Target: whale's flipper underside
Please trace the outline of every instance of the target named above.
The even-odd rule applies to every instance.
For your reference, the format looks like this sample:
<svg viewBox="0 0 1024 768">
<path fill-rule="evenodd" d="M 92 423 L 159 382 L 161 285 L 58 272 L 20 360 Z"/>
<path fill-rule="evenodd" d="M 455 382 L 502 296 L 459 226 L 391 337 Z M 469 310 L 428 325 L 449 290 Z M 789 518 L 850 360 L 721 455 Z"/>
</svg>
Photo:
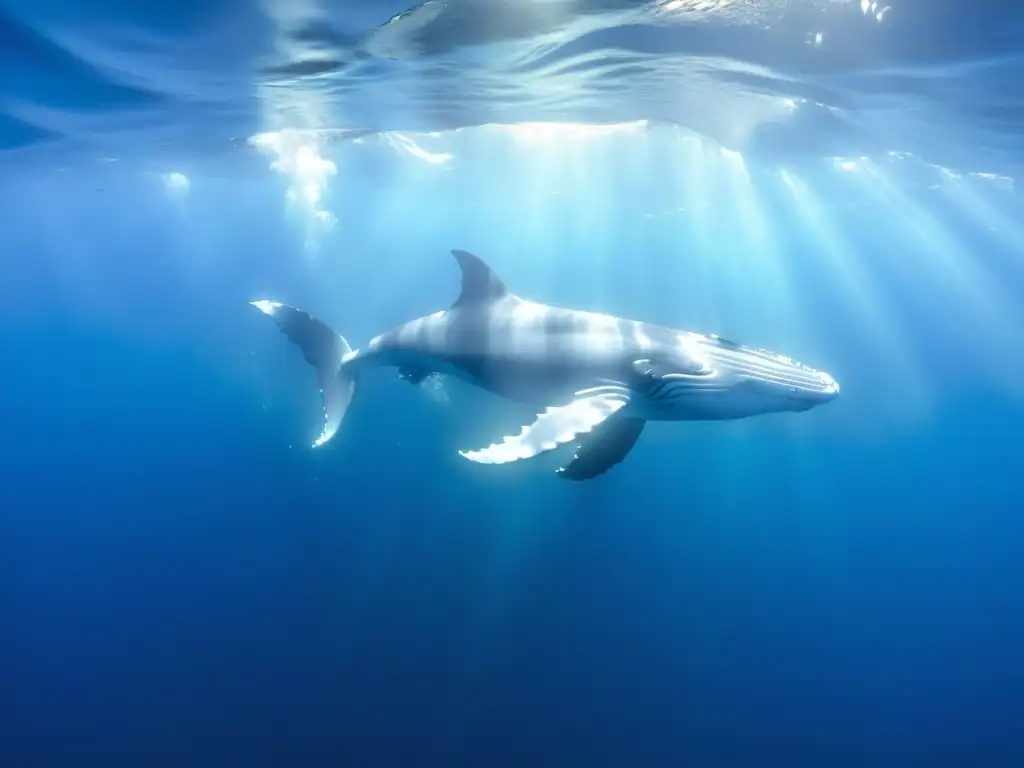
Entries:
<svg viewBox="0 0 1024 768">
<path fill-rule="evenodd" d="M 646 422 L 642 419 L 626 416 L 622 413 L 615 413 L 606 420 L 587 436 L 579 445 L 571 462 L 556 473 L 562 478 L 578 481 L 593 479 L 622 461 L 638 441 Z"/>
<path fill-rule="evenodd" d="M 601 393 L 576 399 L 564 406 L 550 407 L 531 424 L 523 428 L 519 435 L 506 437 L 503 441 L 478 451 L 460 451 L 461 455 L 474 462 L 489 464 L 501 464 L 533 457 L 577 440 L 581 436 L 592 432 L 628 403 L 628 398 L 619 393 Z"/>
</svg>

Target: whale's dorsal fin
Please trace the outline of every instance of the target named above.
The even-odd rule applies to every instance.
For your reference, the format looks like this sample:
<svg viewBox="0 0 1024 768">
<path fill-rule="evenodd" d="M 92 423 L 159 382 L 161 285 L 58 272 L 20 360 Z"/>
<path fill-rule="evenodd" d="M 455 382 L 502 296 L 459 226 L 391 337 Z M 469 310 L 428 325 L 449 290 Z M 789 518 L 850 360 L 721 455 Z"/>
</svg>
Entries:
<svg viewBox="0 0 1024 768">
<path fill-rule="evenodd" d="M 462 287 L 460 295 L 452 307 L 462 307 L 478 305 L 497 300 L 508 295 L 508 291 L 502 281 L 486 263 L 478 257 L 464 250 L 452 250 L 451 252 L 458 262 L 462 275 Z"/>
</svg>

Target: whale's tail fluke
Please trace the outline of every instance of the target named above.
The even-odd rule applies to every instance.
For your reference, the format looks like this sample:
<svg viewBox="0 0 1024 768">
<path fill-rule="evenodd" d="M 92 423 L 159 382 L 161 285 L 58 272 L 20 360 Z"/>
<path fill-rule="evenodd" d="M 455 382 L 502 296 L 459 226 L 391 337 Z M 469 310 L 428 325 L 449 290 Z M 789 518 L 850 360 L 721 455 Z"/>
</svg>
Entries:
<svg viewBox="0 0 1024 768">
<path fill-rule="evenodd" d="M 323 322 L 296 308 L 275 302 L 261 300 L 250 303 L 275 321 L 282 332 L 300 348 L 305 358 L 315 370 L 324 405 L 324 423 L 322 432 L 313 445 L 317 447 L 326 443 L 334 436 L 341 424 L 353 397 L 355 386 L 355 376 L 342 368 L 343 358 L 352 351 L 347 341 Z"/>
</svg>

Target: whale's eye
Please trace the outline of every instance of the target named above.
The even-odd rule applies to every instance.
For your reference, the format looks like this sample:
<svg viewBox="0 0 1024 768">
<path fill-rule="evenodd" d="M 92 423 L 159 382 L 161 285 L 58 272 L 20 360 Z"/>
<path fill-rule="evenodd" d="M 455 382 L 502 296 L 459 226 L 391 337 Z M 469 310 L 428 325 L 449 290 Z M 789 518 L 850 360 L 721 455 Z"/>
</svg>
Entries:
<svg viewBox="0 0 1024 768">
<path fill-rule="evenodd" d="M 644 375 L 653 374 L 654 366 L 653 361 L 647 358 L 633 360 L 632 366 L 635 372 Z"/>
<path fill-rule="evenodd" d="M 702 361 L 690 360 L 684 361 L 673 361 L 673 366 L 659 373 L 661 378 L 672 379 L 681 379 L 706 376 L 712 373 L 713 369 Z"/>
<path fill-rule="evenodd" d="M 635 360 L 632 365 L 635 372 L 645 378 L 661 379 L 684 378 L 708 375 L 714 371 L 702 361 L 683 355 L 675 355 L 670 358 L 658 359 L 647 358 Z"/>
</svg>

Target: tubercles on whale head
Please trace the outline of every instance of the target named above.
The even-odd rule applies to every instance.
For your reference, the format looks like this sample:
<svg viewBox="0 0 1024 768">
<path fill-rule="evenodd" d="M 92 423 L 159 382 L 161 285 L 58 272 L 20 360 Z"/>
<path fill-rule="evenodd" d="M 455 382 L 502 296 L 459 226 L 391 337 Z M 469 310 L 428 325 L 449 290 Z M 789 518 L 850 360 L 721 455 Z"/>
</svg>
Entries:
<svg viewBox="0 0 1024 768">
<path fill-rule="evenodd" d="M 802 412 L 835 399 L 841 391 L 838 382 L 828 373 L 811 368 L 785 356 L 770 351 L 746 347 L 715 336 L 680 334 L 679 345 L 656 361 L 637 361 L 637 371 L 649 381 L 644 398 L 662 420 L 732 419 L 777 412 Z"/>
</svg>

